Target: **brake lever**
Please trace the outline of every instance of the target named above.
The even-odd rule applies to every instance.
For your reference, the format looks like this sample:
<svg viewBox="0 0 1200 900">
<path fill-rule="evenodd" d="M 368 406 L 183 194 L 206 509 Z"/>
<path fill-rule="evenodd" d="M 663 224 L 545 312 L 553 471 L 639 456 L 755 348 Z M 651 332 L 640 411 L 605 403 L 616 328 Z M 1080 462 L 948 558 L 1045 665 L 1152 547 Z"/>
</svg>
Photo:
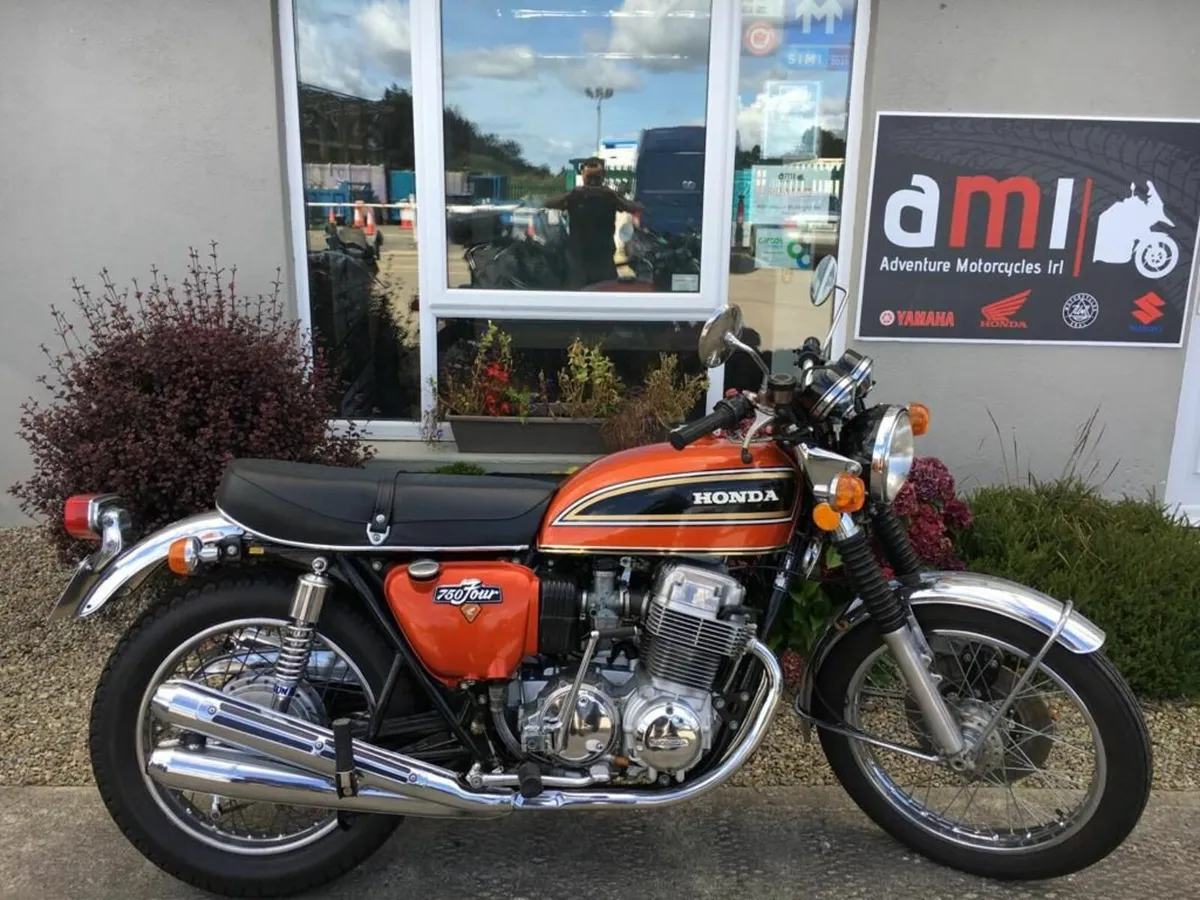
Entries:
<svg viewBox="0 0 1200 900">
<path fill-rule="evenodd" d="M 765 427 L 775 421 L 775 415 L 767 413 L 756 407 L 755 410 L 755 420 L 748 430 L 742 443 L 741 454 L 742 463 L 749 465 L 752 461 L 752 457 L 749 450 L 749 445 L 758 432 Z"/>
</svg>

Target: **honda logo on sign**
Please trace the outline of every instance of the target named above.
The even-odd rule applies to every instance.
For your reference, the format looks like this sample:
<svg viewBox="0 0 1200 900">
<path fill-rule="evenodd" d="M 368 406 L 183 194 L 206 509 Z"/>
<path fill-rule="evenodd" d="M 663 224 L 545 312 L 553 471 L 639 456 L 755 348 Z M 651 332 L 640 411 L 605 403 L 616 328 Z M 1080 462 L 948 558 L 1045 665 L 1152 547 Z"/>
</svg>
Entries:
<svg viewBox="0 0 1200 900">
<path fill-rule="evenodd" d="M 981 310 L 982 319 L 979 327 L 990 328 L 1027 328 L 1026 322 L 1010 318 L 1021 310 L 1031 293 L 1029 289 L 986 305 Z"/>
</svg>

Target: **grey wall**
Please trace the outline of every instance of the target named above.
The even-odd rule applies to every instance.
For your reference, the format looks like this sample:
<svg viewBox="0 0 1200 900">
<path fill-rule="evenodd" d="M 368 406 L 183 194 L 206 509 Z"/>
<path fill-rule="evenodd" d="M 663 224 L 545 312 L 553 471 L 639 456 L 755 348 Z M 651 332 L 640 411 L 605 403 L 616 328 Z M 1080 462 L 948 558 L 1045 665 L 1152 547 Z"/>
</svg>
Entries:
<svg viewBox="0 0 1200 900">
<path fill-rule="evenodd" d="M 27 451 L 14 433 L 22 399 L 39 390 L 34 378 L 47 370 L 38 345 L 53 340 L 49 306 L 69 304 L 72 275 L 94 287 L 103 266 L 119 284 L 148 274 L 152 264 L 177 278 L 183 274 L 189 248 L 217 239 L 224 263 L 237 263 L 240 290 L 253 293 L 268 289 L 277 265 L 289 270 L 277 81 L 277 48 L 273 4 L 259 0 L 207 0 L 203 2 L 148 0 L 5 0 L 0 3 L 0 154 L 5 174 L 0 180 L 0 289 L 3 293 L 0 369 L 0 526 L 23 521 L 7 487 L 30 472 Z"/>
<path fill-rule="evenodd" d="M 859 172 L 858 233 L 863 234 L 874 115 L 877 110 L 1133 116 L 1200 117 L 1196 37 L 1200 32 L 1200 2 L 1181 0 L 874 0 L 867 78 L 865 153 Z M 920 450 L 941 455 L 959 476 L 970 483 L 1003 481 L 1006 473 L 989 409 L 1002 428 L 1011 471 L 1014 436 L 1022 454 L 1020 469 L 1046 477 L 1060 473 L 1075 443 L 1078 429 L 1098 405 L 1106 432 L 1091 458 L 1117 470 L 1106 487 L 1110 493 L 1164 491 L 1185 350 L 917 344 L 870 341 L 855 347 L 876 357 L 880 400 L 922 400 L 932 407 L 932 427 Z M 859 239 L 852 270 L 852 296 L 857 292 L 862 246 Z"/>
</svg>

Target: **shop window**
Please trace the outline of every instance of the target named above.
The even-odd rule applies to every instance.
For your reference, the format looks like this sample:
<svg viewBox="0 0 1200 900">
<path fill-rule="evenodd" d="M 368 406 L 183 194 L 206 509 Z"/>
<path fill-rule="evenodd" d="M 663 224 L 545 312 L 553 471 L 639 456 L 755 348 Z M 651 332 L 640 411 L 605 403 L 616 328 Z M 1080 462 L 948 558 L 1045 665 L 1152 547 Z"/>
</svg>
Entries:
<svg viewBox="0 0 1200 900">
<path fill-rule="evenodd" d="M 518 0 L 441 0 L 448 287 L 522 291 L 630 291 L 699 293 L 711 0 L 626 0 L 581 6 L 576 0 L 544 0 L 533 7 Z"/>
<path fill-rule="evenodd" d="M 415 176 L 412 77 L 408 4 L 373 0 L 293 0 L 309 293 L 307 298 L 314 341 L 326 357 L 338 381 L 333 399 L 342 418 L 414 420 L 420 417 L 419 323 L 416 308 L 418 260 L 413 228 Z"/>
<path fill-rule="evenodd" d="M 808 293 L 811 273 L 822 256 L 837 252 L 841 219 L 852 59 L 855 52 L 855 0 L 814 5 L 743 0 L 743 40 L 739 60 L 737 142 L 734 178 L 733 240 L 728 298 L 743 309 L 750 338 L 757 340 L 776 371 L 788 371 L 794 364 L 793 351 L 811 334 L 824 338 L 831 324 L 832 304 L 811 308 Z M 727 372 L 727 386 L 747 387 L 742 374 Z"/>
</svg>

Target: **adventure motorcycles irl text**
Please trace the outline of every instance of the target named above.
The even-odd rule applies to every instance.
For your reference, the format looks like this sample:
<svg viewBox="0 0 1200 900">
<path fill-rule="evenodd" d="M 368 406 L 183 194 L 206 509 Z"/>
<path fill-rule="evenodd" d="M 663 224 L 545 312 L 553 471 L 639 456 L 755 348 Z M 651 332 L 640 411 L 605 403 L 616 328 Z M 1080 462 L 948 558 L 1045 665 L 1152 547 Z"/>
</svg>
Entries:
<svg viewBox="0 0 1200 900">
<path fill-rule="evenodd" d="M 99 542 L 58 599 L 55 615 L 89 617 L 165 564 L 180 585 L 152 603 L 115 648 L 95 690 L 89 748 L 97 786 L 114 820 L 140 852 L 174 876 L 212 891 L 237 896 L 284 895 L 312 887 L 345 873 L 381 846 L 403 817 L 494 817 L 530 813 L 651 809 L 688 802 L 726 782 L 759 748 L 785 689 L 781 668 L 767 645 L 793 585 L 815 576 L 828 549 L 835 550 L 849 598 L 810 651 L 794 707 L 853 801 L 892 837 L 945 866 L 996 878 L 1033 879 L 1066 875 L 1104 858 L 1130 834 L 1148 801 L 1152 760 L 1146 726 L 1128 686 L 1101 651 L 1105 634 L 1066 604 L 1008 581 L 960 573 L 923 571 L 892 504 L 905 481 L 929 415 L 921 404 L 868 406 L 873 361 L 853 351 L 829 359 L 830 336 L 804 342 L 797 374 L 773 373 L 740 338 L 741 312 L 726 306 L 703 326 L 698 351 L 711 368 L 735 352 L 750 353 L 764 373 L 761 389 L 725 398 L 709 416 L 673 429 L 668 441 L 599 458 L 556 486 L 529 479 L 403 473 L 375 462 L 360 470 L 242 458 L 228 466 L 211 511 L 179 521 L 136 543 L 119 498 L 106 494 L 71 497 L 64 512 L 67 531 Z M 812 301 L 823 305 L 836 295 L 836 262 L 829 256 L 813 273 Z M 873 551 L 875 542 L 896 575 L 889 583 Z"/>
</svg>

